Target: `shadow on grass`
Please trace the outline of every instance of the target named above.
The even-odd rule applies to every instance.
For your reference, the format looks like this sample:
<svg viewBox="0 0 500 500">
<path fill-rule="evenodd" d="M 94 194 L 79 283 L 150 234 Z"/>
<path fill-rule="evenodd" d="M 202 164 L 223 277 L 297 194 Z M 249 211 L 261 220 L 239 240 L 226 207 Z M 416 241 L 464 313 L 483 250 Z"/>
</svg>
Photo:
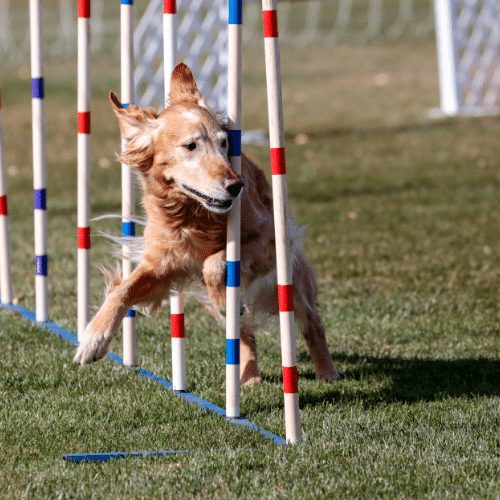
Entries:
<svg viewBox="0 0 500 500">
<path fill-rule="evenodd" d="M 397 358 L 336 354 L 335 359 L 339 366 L 343 367 L 344 382 L 319 382 L 315 384 L 306 383 L 300 384 L 300 380 L 314 380 L 314 373 L 310 370 L 299 375 L 300 395 L 301 407 L 313 406 L 334 401 L 359 401 L 368 406 L 394 402 L 411 403 L 421 401 L 434 401 L 456 397 L 500 396 L 500 361 L 487 358 L 477 358 L 448 360 L 421 358 Z M 299 357 L 299 362 L 310 363 L 310 357 L 304 352 Z M 267 379 L 280 384 L 280 377 L 266 377 Z"/>
</svg>

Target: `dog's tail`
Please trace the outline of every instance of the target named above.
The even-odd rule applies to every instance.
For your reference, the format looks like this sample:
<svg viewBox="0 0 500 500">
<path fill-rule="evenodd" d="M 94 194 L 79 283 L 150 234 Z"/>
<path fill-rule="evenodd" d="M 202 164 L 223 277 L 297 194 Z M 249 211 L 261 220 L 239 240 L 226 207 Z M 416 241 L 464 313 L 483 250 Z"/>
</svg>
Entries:
<svg viewBox="0 0 500 500">
<path fill-rule="evenodd" d="M 97 235 L 105 238 L 112 243 L 113 249 L 113 256 L 121 260 L 125 259 L 129 260 L 135 264 L 139 264 L 142 260 L 144 255 L 145 247 L 144 237 L 140 236 L 119 236 L 103 231 L 98 231 Z M 121 220 L 122 216 L 118 214 L 105 214 L 92 219 L 92 221 L 97 221 L 117 218 Z M 136 216 L 131 219 L 132 222 L 143 227 L 146 225 L 146 219 L 141 217 Z"/>
</svg>

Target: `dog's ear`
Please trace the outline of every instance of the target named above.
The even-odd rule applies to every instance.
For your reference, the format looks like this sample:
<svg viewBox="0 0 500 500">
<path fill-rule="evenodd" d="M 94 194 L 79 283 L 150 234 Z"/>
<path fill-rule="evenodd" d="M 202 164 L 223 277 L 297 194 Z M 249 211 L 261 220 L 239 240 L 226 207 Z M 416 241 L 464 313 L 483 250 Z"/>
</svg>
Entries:
<svg viewBox="0 0 500 500">
<path fill-rule="evenodd" d="M 158 114 L 153 108 L 144 108 L 134 105 L 123 106 L 116 95 L 110 91 L 109 98 L 111 106 L 118 119 L 122 137 L 126 140 L 126 145 L 119 157 L 121 162 L 130 166 L 136 167 L 141 173 L 145 174 L 152 165 L 154 156 L 154 135 L 156 130 L 159 125 L 158 119 Z"/>
<path fill-rule="evenodd" d="M 193 103 L 203 107 L 206 107 L 202 96 L 196 84 L 196 82 L 192 72 L 188 66 L 183 63 L 179 63 L 173 70 L 171 80 L 169 98 L 169 105 L 172 105 L 182 103 Z"/>
</svg>

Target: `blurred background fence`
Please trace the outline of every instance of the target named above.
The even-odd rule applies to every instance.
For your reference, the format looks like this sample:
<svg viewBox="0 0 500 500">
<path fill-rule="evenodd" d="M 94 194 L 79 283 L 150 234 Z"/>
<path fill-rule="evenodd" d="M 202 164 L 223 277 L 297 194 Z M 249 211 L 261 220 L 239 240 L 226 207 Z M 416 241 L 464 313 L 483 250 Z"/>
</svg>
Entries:
<svg viewBox="0 0 500 500">
<path fill-rule="evenodd" d="M 448 5 L 453 10 L 450 28 L 453 32 L 453 44 L 445 37 L 445 49 L 440 52 L 441 96 L 441 111 L 446 115 L 496 113 L 500 107 L 500 2 L 496 0 L 373 0 L 281 0 L 280 5 L 280 38 L 285 49 L 336 47 L 340 45 L 365 46 L 372 44 L 420 43 L 434 39 L 434 11 Z M 226 83 L 226 42 L 225 21 L 227 0 L 178 0 L 180 57 L 193 67 L 203 92 L 211 105 L 221 112 L 225 109 Z M 136 56 L 137 67 L 136 74 L 137 95 L 140 104 L 162 104 L 162 85 L 161 0 L 136 0 Z M 44 0 L 44 32 L 46 59 L 50 62 L 60 62 L 76 59 L 76 0 Z M 0 0 L 0 51 L 1 71 L 29 64 L 29 46 L 27 4 L 21 0 Z M 92 50 L 95 57 L 118 65 L 119 49 L 119 12 L 117 0 L 92 0 Z M 245 0 L 244 43 L 248 51 L 262 43 L 259 0 Z M 456 75 L 452 81 L 447 81 L 443 76 L 452 72 Z M 325 64 L 334 64 L 333 52 L 331 61 L 325 60 Z M 455 98 L 451 105 L 446 104 L 450 97 Z"/>
</svg>

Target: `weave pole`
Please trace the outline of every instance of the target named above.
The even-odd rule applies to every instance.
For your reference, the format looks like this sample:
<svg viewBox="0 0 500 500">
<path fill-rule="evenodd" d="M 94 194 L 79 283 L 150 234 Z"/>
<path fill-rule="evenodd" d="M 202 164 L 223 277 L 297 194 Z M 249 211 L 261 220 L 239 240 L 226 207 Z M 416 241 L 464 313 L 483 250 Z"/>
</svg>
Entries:
<svg viewBox="0 0 500 500">
<path fill-rule="evenodd" d="M 5 171 L 2 123 L 1 117 L 2 109 L 2 98 L 0 93 L 0 303 L 6 305 L 12 303 L 11 262 L 8 217 L 7 188 L 7 181 Z"/>
<path fill-rule="evenodd" d="M 91 0 L 78 0 L 78 87 L 77 105 L 78 116 L 77 139 L 77 189 L 78 193 L 77 202 L 78 206 L 77 215 L 78 275 L 77 281 L 78 323 L 77 335 L 81 339 L 89 318 L 90 286 L 90 150 L 91 117 L 90 108 L 90 30 Z"/>
<path fill-rule="evenodd" d="M 46 180 L 45 147 L 44 91 L 42 30 L 41 15 L 41 0 L 30 0 L 30 42 L 32 89 L 32 136 L 33 158 L 34 228 L 35 276 L 36 322 L 44 322 L 48 321 L 48 289 L 47 228 L 46 205 Z"/>
<path fill-rule="evenodd" d="M 233 201 L 233 207 L 229 214 L 227 223 L 226 268 L 226 417 L 240 417 L 240 308 L 240 245 L 241 207 L 241 197 Z M 241 174 L 241 99 L 242 95 L 241 84 L 242 58 L 242 0 L 229 0 L 228 25 L 228 137 L 229 149 L 228 156 L 233 169 L 236 173 Z"/>
<path fill-rule="evenodd" d="M 121 97 L 122 107 L 126 107 L 135 100 L 133 75 L 134 67 L 133 42 L 133 8 L 134 0 L 120 0 L 120 16 L 121 28 L 120 32 L 121 60 Z M 135 224 L 133 220 L 135 213 L 135 203 L 134 180 L 132 170 L 128 165 L 122 164 L 121 169 L 122 193 L 122 237 L 135 237 Z M 128 366 L 136 366 L 136 312 L 131 307 L 123 320 L 123 354 L 124 364 Z M 133 265 L 130 259 L 130 249 L 129 245 L 122 245 L 122 252 L 123 256 L 122 263 L 122 279 L 128 278 L 133 270 Z M 125 148 L 126 141 L 122 137 L 121 144 L 122 152 Z"/>
<path fill-rule="evenodd" d="M 296 343 L 294 329 L 293 289 L 289 231 L 287 220 L 288 202 L 286 178 L 286 169 L 282 99 L 280 57 L 278 32 L 277 5 L 276 0 L 262 0 L 262 12 L 265 54 L 270 144 L 270 159 L 271 165 L 276 250 L 279 311 L 285 418 L 286 438 L 289 443 L 298 443 L 301 438 L 298 392 L 298 375 L 296 363 Z"/>
<path fill-rule="evenodd" d="M 172 377 L 173 389 L 177 391 L 185 391 L 187 388 L 186 378 L 185 345 L 184 310 L 183 295 L 181 291 L 172 291 L 170 297 L 171 351 L 172 349 Z M 164 86 L 165 106 L 168 106 L 168 101 L 170 90 L 170 84 L 172 72 L 177 62 L 177 11 L 176 0 L 163 0 L 163 36 L 164 58 Z"/>
</svg>

